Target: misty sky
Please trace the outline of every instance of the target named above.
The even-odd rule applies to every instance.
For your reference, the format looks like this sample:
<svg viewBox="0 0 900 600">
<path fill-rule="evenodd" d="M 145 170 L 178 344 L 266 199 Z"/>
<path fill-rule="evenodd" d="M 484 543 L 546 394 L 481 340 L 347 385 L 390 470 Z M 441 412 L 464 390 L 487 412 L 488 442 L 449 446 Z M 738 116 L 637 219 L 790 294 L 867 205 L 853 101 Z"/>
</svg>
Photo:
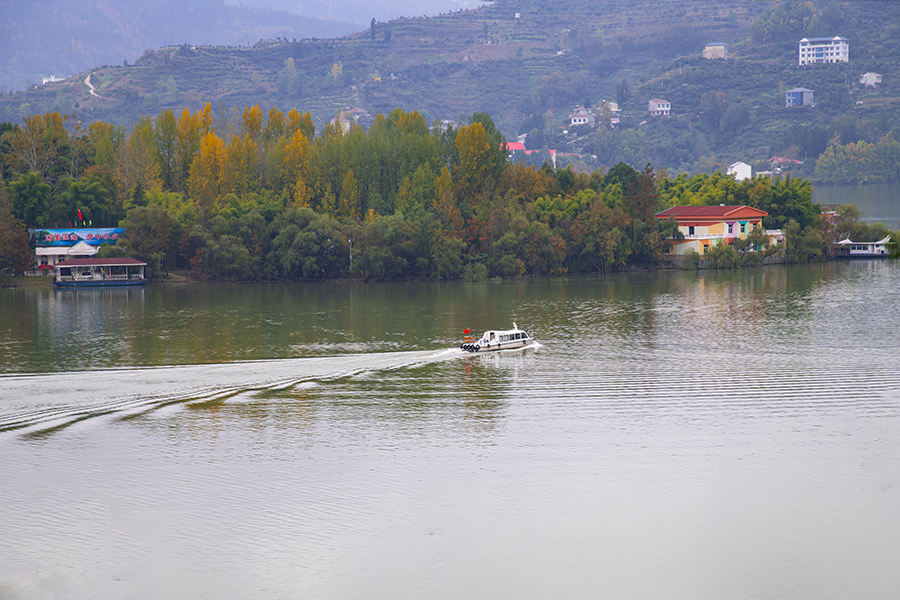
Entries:
<svg viewBox="0 0 900 600">
<path fill-rule="evenodd" d="M 337 21 L 349 22 L 367 27 L 372 18 L 382 22 L 400 16 L 430 16 L 442 13 L 480 6 L 483 2 L 475 0 L 320 0 L 226 0 L 226 4 L 240 4 L 253 7 L 287 11 L 299 15 Z"/>
</svg>

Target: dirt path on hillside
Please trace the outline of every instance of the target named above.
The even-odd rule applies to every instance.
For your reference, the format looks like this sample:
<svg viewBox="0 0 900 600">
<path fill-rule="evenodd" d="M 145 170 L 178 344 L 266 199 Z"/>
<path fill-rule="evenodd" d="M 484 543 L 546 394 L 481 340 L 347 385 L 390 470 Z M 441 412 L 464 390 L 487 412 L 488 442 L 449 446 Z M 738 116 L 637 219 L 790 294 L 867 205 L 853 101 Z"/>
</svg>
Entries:
<svg viewBox="0 0 900 600">
<path fill-rule="evenodd" d="M 89 89 L 91 95 L 97 97 L 99 97 L 90 81 L 91 77 L 91 74 L 88 74 L 84 81 L 84 82 Z"/>
</svg>

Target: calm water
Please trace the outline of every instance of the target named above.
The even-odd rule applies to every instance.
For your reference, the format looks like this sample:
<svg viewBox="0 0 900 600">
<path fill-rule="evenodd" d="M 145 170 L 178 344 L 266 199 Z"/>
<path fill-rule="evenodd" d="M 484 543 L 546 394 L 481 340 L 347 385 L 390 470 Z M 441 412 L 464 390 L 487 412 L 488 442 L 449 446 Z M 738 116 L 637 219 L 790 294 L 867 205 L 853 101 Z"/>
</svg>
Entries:
<svg viewBox="0 0 900 600">
<path fill-rule="evenodd" d="M 819 186 L 814 188 L 813 201 L 820 204 L 834 204 L 838 205 L 855 204 L 862 213 L 862 220 L 868 223 L 881 222 L 890 229 L 900 230 L 900 184 L 875 184 L 855 186 Z"/>
<path fill-rule="evenodd" d="M 698 600 L 781 598 L 796 600 L 895 599 L 900 584 L 900 375 L 898 371 L 900 263 L 863 261 L 796 268 L 770 267 L 733 273 L 665 273 L 476 284 L 153 286 L 140 290 L 0 290 L 0 599 L 313 598 L 343 599 L 574 598 Z M 455 349 L 463 330 L 506 326 L 513 319 L 540 340 L 539 348 L 473 357 Z"/>
</svg>

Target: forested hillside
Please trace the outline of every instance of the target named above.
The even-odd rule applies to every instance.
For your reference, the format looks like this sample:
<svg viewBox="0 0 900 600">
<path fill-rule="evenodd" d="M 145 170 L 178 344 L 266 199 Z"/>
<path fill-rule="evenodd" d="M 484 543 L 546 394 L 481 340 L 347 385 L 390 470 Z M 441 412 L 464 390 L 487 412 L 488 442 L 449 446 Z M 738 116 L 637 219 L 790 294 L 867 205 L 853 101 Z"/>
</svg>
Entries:
<svg viewBox="0 0 900 600">
<path fill-rule="evenodd" d="M 879 181 L 898 177 L 892 166 L 877 168 L 878 174 L 816 169 L 816 160 L 832 142 L 845 154 L 859 152 L 847 144 L 895 142 L 900 91 L 898 34 L 900 3 L 883 1 L 785 0 L 781 2 L 612 0 L 587 4 L 564 0 L 535 3 L 502 0 L 482 8 L 427 18 L 397 19 L 343 38 L 297 41 L 280 36 L 247 48 L 208 47 L 192 43 L 152 49 L 128 66 L 100 67 L 71 79 L 0 98 L 0 120 L 19 122 L 26 115 L 51 111 L 131 126 L 141 117 L 167 108 L 199 110 L 208 100 L 219 119 L 234 106 L 308 110 L 319 127 L 341 111 L 356 107 L 373 116 L 399 107 L 420 112 L 429 123 L 437 119 L 462 120 L 474 111 L 489 112 L 506 138 L 534 131 L 529 147 L 554 149 L 579 168 L 589 170 L 623 161 L 639 169 L 648 162 L 673 172 L 712 172 L 740 159 L 761 170 L 774 155 L 800 161 L 796 173 L 825 181 Z M 803 36 L 840 35 L 851 40 L 849 64 L 797 67 L 797 41 Z M 567 116 L 576 105 L 598 108 L 604 100 L 618 101 L 623 114 L 617 128 L 580 129 L 567 127 Z M 785 108 L 784 91 L 798 86 L 815 90 L 815 107 Z M 660 96 L 672 102 L 671 118 L 649 119 L 647 100 Z M 704 44 L 714 41 L 730 44 L 728 60 L 701 59 Z M 883 83 L 874 88 L 859 85 L 859 75 L 870 70 L 884 75 Z M 882 149 L 875 152 L 882 163 L 893 152 Z"/>
<path fill-rule="evenodd" d="M 0 5 L 1 32 L 0 39 L 0 92 L 23 90 L 33 84 L 40 85 L 44 77 L 65 77 L 92 69 L 103 64 L 120 65 L 133 62 L 146 50 L 179 43 L 249 46 L 261 39 L 283 37 L 290 39 L 336 37 L 358 29 L 361 25 L 352 25 L 345 19 L 325 19 L 293 14 L 289 12 L 250 8 L 244 2 L 230 7 L 222 0 L 56 0 L 4 0 Z"/>
</svg>

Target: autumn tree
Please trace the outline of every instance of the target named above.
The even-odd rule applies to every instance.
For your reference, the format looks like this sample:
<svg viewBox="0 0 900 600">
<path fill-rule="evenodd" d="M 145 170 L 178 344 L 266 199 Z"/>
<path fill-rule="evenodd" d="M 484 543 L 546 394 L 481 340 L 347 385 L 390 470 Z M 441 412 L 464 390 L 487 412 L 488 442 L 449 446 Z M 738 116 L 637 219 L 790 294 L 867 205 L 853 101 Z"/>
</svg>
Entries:
<svg viewBox="0 0 900 600">
<path fill-rule="evenodd" d="M 349 169 L 342 183 L 341 192 L 339 217 L 344 220 L 349 221 L 357 220 L 359 217 L 359 184 L 355 177 L 352 169 Z"/>
<path fill-rule="evenodd" d="M 140 197 L 142 192 L 152 187 L 159 178 L 159 167 L 155 157 L 155 146 L 152 120 L 147 116 L 143 116 L 135 126 L 126 143 L 120 146 L 116 155 L 115 168 L 115 177 L 118 184 L 123 198 L 134 199 L 136 194 Z"/>
<path fill-rule="evenodd" d="M 12 213 L 10 204 L 3 191 L 0 189 L 0 278 L 7 272 L 17 276 L 27 270 L 32 260 L 30 247 L 25 223 Z"/>
<path fill-rule="evenodd" d="M 106 169 L 113 170 L 115 165 L 115 156 L 118 149 L 125 141 L 126 137 L 124 128 L 99 121 L 95 121 L 88 126 L 88 131 L 87 135 L 94 150 L 93 163 L 94 166 Z"/>
<path fill-rule="evenodd" d="M 204 219 L 210 218 L 223 190 L 223 166 L 225 162 L 225 151 L 223 141 L 213 132 L 209 132 L 202 138 L 199 150 L 192 163 L 188 185 L 191 196 L 197 204 Z"/>
<path fill-rule="evenodd" d="M 24 125 L 15 127 L 4 134 L 4 142 L 8 145 L 9 151 L 5 158 L 11 169 L 19 173 L 33 172 L 50 185 L 54 185 L 61 172 L 61 168 L 69 142 L 69 136 L 65 124 L 69 117 L 55 112 L 50 112 L 43 115 L 35 114 L 24 118 Z"/>
<path fill-rule="evenodd" d="M 259 170 L 258 166 L 259 158 L 256 144 L 248 132 L 241 138 L 235 135 L 224 149 L 222 159 L 220 175 L 220 190 L 222 194 L 231 192 L 242 194 L 258 189 L 259 183 Z"/>
<path fill-rule="evenodd" d="M 456 138 L 456 147 L 459 153 L 459 162 L 454 173 L 455 186 L 455 194 L 459 200 L 471 209 L 478 203 L 487 170 L 490 146 L 486 139 L 484 127 L 477 122 L 470 125 L 461 127 Z"/>
<path fill-rule="evenodd" d="M 175 135 L 175 178 L 177 189 L 182 192 L 187 189 L 188 181 L 195 156 L 199 151 L 202 138 L 212 131 L 212 117 L 211 106 L 208 102 L 203 109 L 193 114 L 185 107 L 176 122 Z"/>
<path fill-rule="evenodd" d="M 298 130 L 302 131 L 303 135 L 307 140 L 311 140 L 315 138 L 315 126 L 309 112 L 301 113 L 295 109 L 291 109 L 286 116 L 286 130 L 285 135 L 289 136 Z"/>
</svg>

